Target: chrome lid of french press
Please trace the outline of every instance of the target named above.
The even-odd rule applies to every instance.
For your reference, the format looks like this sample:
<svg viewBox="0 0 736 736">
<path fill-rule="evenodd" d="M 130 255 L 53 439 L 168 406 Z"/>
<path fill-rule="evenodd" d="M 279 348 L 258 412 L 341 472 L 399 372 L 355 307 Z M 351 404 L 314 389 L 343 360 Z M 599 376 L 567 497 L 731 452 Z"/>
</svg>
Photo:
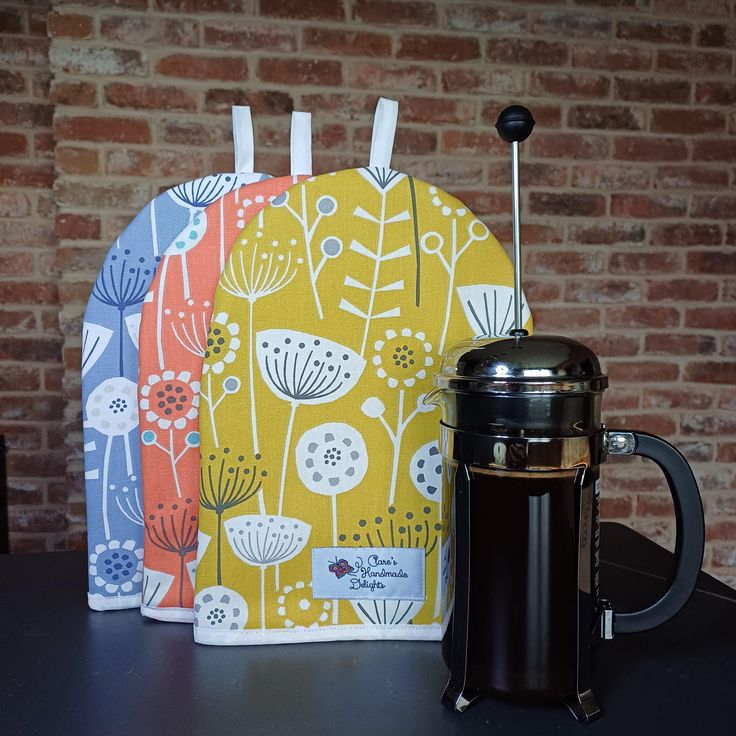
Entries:
<svg viewBox="0 0 736 736">
<path fill-rule="evenodd" d="M 560 336 L 526 336 L 492 340 L 471 340 L 457 345 L 446 354 L 435 378 L 437 402 L 441 407 L 440 447 L 445 456 L 487 467 L 539 469 L 562 468 L 598 457 L 602 392 L 608 383 L 595 354 L 582 343 Z"/>
<path fill-rule="evenodd" d="M 607 387 L 608 381 L 594 352 L 581 343 L 563 336 L 545 335 L 488 340 L 469 340 L 458 344 L 445 354 L 435 379 L 437 388 L 451 391 L 508 394 L 601 392 Z"/>
</svg>

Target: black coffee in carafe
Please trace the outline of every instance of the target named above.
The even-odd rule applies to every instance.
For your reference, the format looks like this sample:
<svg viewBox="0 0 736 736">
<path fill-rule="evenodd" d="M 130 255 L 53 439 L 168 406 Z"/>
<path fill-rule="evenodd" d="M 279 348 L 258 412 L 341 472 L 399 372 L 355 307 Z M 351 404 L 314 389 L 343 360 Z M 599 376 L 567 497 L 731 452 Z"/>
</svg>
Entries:
<svg viewBox="0 0 736 736">
<path fill-rule="evenodd" d="M 494 694 L 528 702 L 564 702 L 579 721 L 587 722 L 601 713 L 591 690 L 593 652 L 597 641 L 617 634 L 644 631 L 667 621 L 686 603 L 695 586 L 703 556 L 704 524 L 699 492 L 690 467 L 679 452 L 661 438 L 641 432 L 606 429 L 601 422 L 601 400 L 608 383 L 595 354 L 583 344 L 562 336 L 530 336 L 522 326 L 519 226 L 518 146 L 531 132 L 533 121 L 527 109 L 513 106 L 502 113 L 496 128 L 513 147 L 515 278 L 515 329 L 503 339 L 476 338 L 456 345 L 444 357 L 435 379 L 436 390 L 426 399 L 442 407 L 439 444 L 444 464 L 444 491 L 454 502 L 454 609 L 442 650 L 451 673 L 442 702 L 460 713 L 479 696 Z M 636 454 L 653 460 L 663 471 L 673 497 L 677 530 L 674 576 L 666 593 L 646 610 L 618 614 L 599 594 L 599 466 L 611 454 Z"/>
<path fill-rule="evenodd" d="M 517 473 L 509 479 L 497 472 L 475 467 L 471 470 L 474 493 L 473 513 L 485 520 L 484 535 L 471 535 L 470 557 L 474 560 L 483 560 L 484 584 L 471 587 L 468 604 L 476 620 L 485 622 L 468 631 L 468 683 L 479 690 L 490 691 L 532 701 L 557 700 L 562 693 L 575 691 L 577 670 L 576 643 L 576 577 L 578 553 L 574 533 L 577 472 Z M 449 635 L 445 640 L 447 661 L 451 660 L 450 650 L 452 639 Z"/>
</svg>

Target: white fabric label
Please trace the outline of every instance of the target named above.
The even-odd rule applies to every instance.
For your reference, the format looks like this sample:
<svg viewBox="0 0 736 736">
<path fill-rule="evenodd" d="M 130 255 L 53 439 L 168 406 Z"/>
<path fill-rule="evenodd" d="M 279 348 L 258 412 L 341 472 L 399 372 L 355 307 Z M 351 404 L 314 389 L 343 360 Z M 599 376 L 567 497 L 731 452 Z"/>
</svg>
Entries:
<svg viewBox="0 0 736 736">
<path fill-rule="evenodd" d="M 345 547 L 312 548 L 312 594 L 314 598 L 339 599 L 392 599 L 425 601 L 425 554 L 423 548 Z"/>
</svg>

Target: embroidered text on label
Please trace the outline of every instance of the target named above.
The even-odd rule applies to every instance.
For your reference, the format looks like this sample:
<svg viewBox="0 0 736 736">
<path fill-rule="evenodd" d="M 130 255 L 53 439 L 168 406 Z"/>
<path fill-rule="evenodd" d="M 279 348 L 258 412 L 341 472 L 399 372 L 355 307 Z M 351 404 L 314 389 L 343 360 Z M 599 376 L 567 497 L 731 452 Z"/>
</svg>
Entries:
<svg viewBox="0 0 736 736">
<path fill-rule="evenodd" d="M 386 599 L 425 600 L 425 557 L 423 549 L 409 548 L 375 548 L 365 547 L 355 548 L 336 547 L 332 548 L 316 548 L 312 550 L 313 597 L 318 598 L 341 599 Z"/>
</svg>

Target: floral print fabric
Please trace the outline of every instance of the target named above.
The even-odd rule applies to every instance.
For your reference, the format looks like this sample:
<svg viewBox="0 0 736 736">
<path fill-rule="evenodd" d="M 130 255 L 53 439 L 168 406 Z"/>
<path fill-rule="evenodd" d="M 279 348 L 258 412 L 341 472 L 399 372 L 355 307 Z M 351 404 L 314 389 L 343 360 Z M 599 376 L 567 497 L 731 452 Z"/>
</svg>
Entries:
<svg viewBox="0 0 736 736">
<path fill-rule="evenodd" d="M 504 323 L 505 293 L 513 282 L 512 265 L 486 226 L 453 197 L 418 180 L 390 169 L 363 168 L 307 179 L 277 197 L 239 233 L 216 290 L 213 313 L 227 316 L 213 322 L 209 337 L 221 350 L 204 356 L 203 392 L 219 400 L 216 412 L 200 411 L 201 470 L 200 534 L 210 541 L 197 564 L 195 610 L 209 613 L 223 594 L 222 622 L 196 614 L 195 640 L 214 645 L 366 638 L 440 639 L 447 621 L 450 592 L 449 500 L 441 498 L 441 464 L 436 444 L 438 413 L 423 401 L 442 352 L 456 341 Z M 424 552 L 425 600 L 314 599 L 311 548 L 413 547 Z M 327 574 L 344 575 L 350 566 L 338 556 Z M 233 600 L 241 615 L 227 614 Z"/>
<path fill-rule="evenodd" d="M 200 486 L 199 463 L 199 424 L 201 415 L 216 416 L 225 397 L 240 391 L 244 381 L 231 370 L 247 333 L 235 319 L 221 310 L 212 317 L 213 294 L 238 232 L 272 200 L 298 180 L 292 176 L 263 180 L 229 192 L 195 215 L 190 222 L 172 241 L 150 286 L 142 312 L 139 364 L 139 413 L 142 464 L 143 496 L 144 557 L 146 581 L 157 581 L 144 592 L 141 611 L 147 616 L 168 621 L 193 621 L 193 587 L 197 548 L 196 532 Z M 267 258 L 258 260 L 261 288 L 274 288 L 272 277 L 281 261 L 269 251 Z M 224 605 L 221 594 L 212 598 L 219 607 Z"/>
<path fill-rule="evenodd" d="M 138 568 L 132 576 L 125 574 L 133 555 L 139 561 L 143 553 L 143 514 L 138 411 L 136 389 L 141 310 L 149 287 L 166 247 L 197 213 L 215 199 L 244 184 L 263 179 L 263 174 L 216 174 L 182 184 L 161 194 L 144 207 L 110 248 L 92 290 L 83 323 L 81 360 L 85 475 L 89 563 L 88 600 L 90 607 L 101 610 L 137 607 L 141 599 L 142 576 Z M 109 566 L 101 563 L 100 548 L 108 550 Z"/>
</svg>

